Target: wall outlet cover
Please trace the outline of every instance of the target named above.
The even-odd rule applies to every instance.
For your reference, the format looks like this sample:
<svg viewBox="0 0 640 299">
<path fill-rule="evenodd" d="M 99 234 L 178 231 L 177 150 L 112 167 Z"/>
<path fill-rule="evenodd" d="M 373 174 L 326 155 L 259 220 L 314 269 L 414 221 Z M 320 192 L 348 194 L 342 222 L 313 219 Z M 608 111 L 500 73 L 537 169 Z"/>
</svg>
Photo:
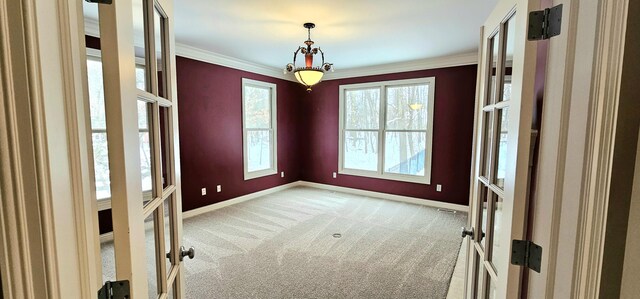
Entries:
<svg viewBox="0 0 640 299">
<path fill-rule="evenodd" d="M 442 190 L 442 185 L 438 184 L 436 186 L 436 190 L 437 192 L 441 192 Z"/>
<path fill-rule="evenodd" d="M 206 191 L 207 193 L 206 188 L 202 188 L 201 191 L 202 196 L 206 195 Z"/>
<path fill-rule="evenodd" d="M 281 177 L 284 178 L 285 177 L 285 173 L 283 170 L 281 173 Z"/>
<path fill-rule="evenodd" d="M 216 190 L 218 191 L 216 192 L 221 192 L 222 188 L 221 185 L 217 185 Z"/>
<path fill-rule="evenodd" d="M 333 177 L 334 179 L 337 178 L 337 173 L 335 172 L 333 172 Z"/>
</svg>

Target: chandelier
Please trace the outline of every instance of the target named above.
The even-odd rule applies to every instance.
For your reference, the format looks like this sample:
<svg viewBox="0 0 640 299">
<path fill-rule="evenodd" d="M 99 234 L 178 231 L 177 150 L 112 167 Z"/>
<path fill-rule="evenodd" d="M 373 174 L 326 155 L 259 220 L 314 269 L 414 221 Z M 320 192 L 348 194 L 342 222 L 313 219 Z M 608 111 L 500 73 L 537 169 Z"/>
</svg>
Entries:
<svg viewBox="0 0 640 299">
<path fill-rule="evenodd" d="M 333 71 L 333 64 L 324 62 L 324 54 L 320 48 L 312 48 L 314 41 L 311 40 L 309 31 L 315 27 L 315 23 L 306 23 L 302 26 L 308 30 L 308 38 L 304 43 L 307 47 L 301 46 L 294 52 L 293 62 L 286 65 L 284 73 L 286 74 L 293 72 L 297 81 L 307 87 L 307 91 L 310 92 L 312 87 L 321 81 L 325 71 Z M 298 53 L 305 54 L 305 67 L 296 67 L 296 60 Z M 319 67 L 313 67 L 313 56 L 319 53 L 321 54 L 322 62 Z"/>
</svg>

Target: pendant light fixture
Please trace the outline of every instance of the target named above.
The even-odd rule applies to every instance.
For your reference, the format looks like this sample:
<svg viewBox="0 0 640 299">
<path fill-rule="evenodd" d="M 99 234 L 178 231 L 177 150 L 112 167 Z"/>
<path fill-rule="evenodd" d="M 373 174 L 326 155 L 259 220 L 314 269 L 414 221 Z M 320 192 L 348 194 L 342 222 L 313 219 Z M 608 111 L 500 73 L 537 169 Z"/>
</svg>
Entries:
<svg viewBox="0 0 640 299">
<path fill-rule="evenodd" d="M 328 71 L 333 71 L 333 64 L 324 62 L 324 54 L 320 48 L 311 48 L 314 43 L 310 37 L 310 30 L 316 27 L 314 23 L 306 23 L 302 26 L 308 30 L 308 38 L 304 43 L 307 47 L 301 46 L 294 52 L 293 62 L 286 65 L 284 73 L 285 74 L 293 72 L 297 81 L 307 87 L 307 91 L 311 92 L 311 87 L 315 85 L 321 81 L 325 72 Z M 296 60 L 298 52 L 305 55 L 305 67 L 296 67 Z M 319 53 L 321 54 L 322 62 L 318 67 L 313 67 L 313 56 Z"/>
</svg>

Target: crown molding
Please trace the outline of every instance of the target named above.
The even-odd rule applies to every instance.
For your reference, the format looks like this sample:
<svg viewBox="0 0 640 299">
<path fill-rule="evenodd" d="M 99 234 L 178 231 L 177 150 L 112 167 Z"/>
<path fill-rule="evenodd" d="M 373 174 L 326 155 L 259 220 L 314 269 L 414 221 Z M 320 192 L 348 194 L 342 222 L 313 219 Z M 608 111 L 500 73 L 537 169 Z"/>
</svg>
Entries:
<svg viewBox="0 0 640 299">
<path fill-rule="evenodd" d="M 460 54 L 432 58 L 385 64 L 363 67 L 338 70 L 332 73 L 326 73 L 323 81 L 357 77 L 377 75 L 415 71 L 458 66 L 477 64 L 478 60 L 478 56 L 477 52 Z"/>
<path fill-rule="evenodd" d="M 476 52 L 467 53 L 440 57 L 377 65 L 364 67 L 344 69 L 326 73 L 322 81 L 386 74 L 450 67 L 477 64 L 478 56 Z M 176 55 L 204 62 L 240 70 L 271 77 L 290 81 L 297 82 L 292 74 L 284 74 L 281 69 L 247 61 L 216 53 L 180 43 L 176 43 Z M 90 36 L 99 37 L 99 23 L 95 20 L 89 19 L 85 19 L 85 33 Z"/>
<path fill-rule="evenodd" d="M 176 55 L 213 64 L 258 74 L 280 79 L 296 82 L 295 78 L 291 75 L 284 74 L 283 70 L 277 68 L 251 62 L 208 51 L 182 44 L 176 44 Z"/>
</svg>

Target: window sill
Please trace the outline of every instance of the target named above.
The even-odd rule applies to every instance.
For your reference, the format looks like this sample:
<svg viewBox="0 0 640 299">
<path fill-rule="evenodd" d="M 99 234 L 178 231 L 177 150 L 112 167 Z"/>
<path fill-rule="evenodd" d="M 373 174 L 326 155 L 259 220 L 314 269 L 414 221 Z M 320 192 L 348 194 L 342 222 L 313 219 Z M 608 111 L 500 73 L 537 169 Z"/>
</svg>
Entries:
<svg viewBox="0 0 640 299">
<path fill-rule="evenodd" d="M 338 171 L 339 174 L 344 175 L 357 176 L 362 177 L 379 179 L 386 180 L 398 181 L 410 183 L 414 183 L 426 185 L 431 185 L 429 173 L 425 176 L 417 176 L 397 174 L 388 174 L 390 173 L 381 174 L 377 172 L 360 170 L 350 169 L 343 169 Z"/>
<path fill-rule="evenodd" d="M 265 169 L 267 170 L 263 170 L 251 172 L 245 172 L 244 175 L 244 179 L 245 181 L 253 179 L 277 174 L 277 169 Z"/>
</svg>

